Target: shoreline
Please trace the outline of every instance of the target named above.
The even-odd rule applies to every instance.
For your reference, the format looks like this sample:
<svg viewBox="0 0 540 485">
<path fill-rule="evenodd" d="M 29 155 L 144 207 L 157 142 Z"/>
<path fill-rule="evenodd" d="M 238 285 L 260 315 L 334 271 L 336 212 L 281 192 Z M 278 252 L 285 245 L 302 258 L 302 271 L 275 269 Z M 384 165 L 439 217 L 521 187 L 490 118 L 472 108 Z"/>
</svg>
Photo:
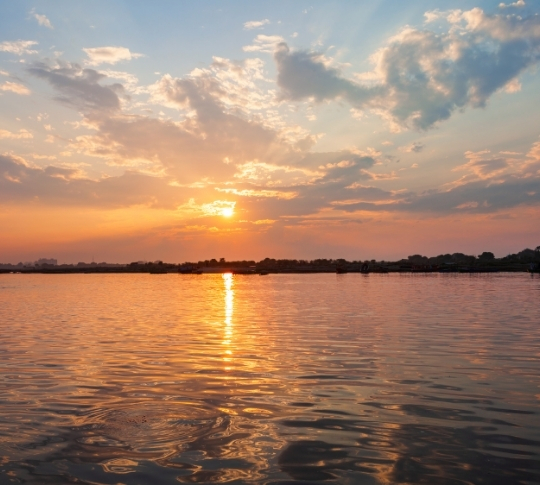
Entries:
<svg viewBox="0 0 540 485">
<path fill-rule="evenodd" d="M 374 271 L 364 272 L 357 270 L 345 271 L 341 273 L 337 273 L 335 269 L 283 269 L 275 270 L 269 269 L 248 271 L 240 271 L 233 269 L 225 269 L 218 271 L 203 271 L 199 273 L 189 273 L 181 272 L 175 269 L 156 272 L 149 270 L 136 270 L 129 268 L 103 268 L 81 269 L 77 268 L 69 269 L 24 269 L 18 270 L 4 269 L 0 269 L 0 275 L 5 274 L 46 274 L 50 275 L 71 274 L 151 274 L 155 275 L 176 274 L 183 276 L 192 275 L 198 276 L 212 274 L 224 274 L 231 273 L 235 275 L 252 276 L 274 274 L 360 274 L 368 275 L 373 274 L 475 274 L 514 273 L 526 273 L 535 274 L 539 271 L 530 272 L 527 267 L 523 268 L 518 268 L 514 267 L 510 268 L 490 269 L 492 268 L 479 269 L 435 270 L 424 270 L 390 269 L 383 271 Z"/>
</svg>

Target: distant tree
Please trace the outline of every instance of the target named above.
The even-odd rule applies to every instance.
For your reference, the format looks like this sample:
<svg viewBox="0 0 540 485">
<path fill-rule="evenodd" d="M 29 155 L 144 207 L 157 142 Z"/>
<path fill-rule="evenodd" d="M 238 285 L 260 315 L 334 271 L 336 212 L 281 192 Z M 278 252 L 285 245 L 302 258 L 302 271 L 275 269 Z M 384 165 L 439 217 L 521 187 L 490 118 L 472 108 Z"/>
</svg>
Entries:
<svg viewBox="0 0 540 485">
<path fill-rule="evenodd" d="M 539 253 L 538 253 L 534 250 L 529 249 L 525 249 L 523 250 L 517 254 L 518 258 L 523 262 L 534 262 L 537 257 Z"/>
<path fill-rule="evenodd" d="M 414 255 L 408 256 L 408 262 L 414 264 L 426 264 L 429 262 L 428 258 L 419 254 Z"/>
<path fill-rule="evenodd" d="M 485 261 L 491 261 L 495 259 L 495 257 L 493 253 L 491 252 L 483 252 L 479 257 L 480 260 Z"/>
</svg>

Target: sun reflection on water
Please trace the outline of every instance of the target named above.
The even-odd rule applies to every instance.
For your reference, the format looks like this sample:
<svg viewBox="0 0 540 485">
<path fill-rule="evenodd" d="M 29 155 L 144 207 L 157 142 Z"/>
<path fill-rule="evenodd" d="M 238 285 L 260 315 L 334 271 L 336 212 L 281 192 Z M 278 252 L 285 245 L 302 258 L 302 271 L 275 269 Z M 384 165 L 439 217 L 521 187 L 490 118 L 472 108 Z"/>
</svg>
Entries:
<svg viewBox="0 0 540 485">
<path fill-rule="evenodd" d="M 225 293 L 225 309 L 224 332 L 224 338 L 222 343 L 225 348 L 223 360 L 227 363 L 231 362 L 231 358 L 233 353 L 232 348 L 233 324 L 232 319 L 234 307 L 233 273 L 224 273 L 222 276 L 224 281 Z M 229 370 L 231 369 L 228 365 L 225 369 Z"/>
</svg>

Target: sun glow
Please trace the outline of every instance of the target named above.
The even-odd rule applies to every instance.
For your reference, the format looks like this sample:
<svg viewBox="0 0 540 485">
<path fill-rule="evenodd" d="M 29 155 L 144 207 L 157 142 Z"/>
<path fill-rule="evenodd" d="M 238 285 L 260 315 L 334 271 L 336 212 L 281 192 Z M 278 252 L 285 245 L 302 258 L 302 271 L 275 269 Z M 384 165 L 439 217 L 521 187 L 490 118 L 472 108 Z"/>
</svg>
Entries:
<svg viewBox="0 0 540 485">
<path fill-rule="evenodd" d="M 234 213 L 234 208 L 232 207 L 225 207 L 227 208 L 223 208 L 221 212 L 224 217 L 231 217 Z"/>
</svg>

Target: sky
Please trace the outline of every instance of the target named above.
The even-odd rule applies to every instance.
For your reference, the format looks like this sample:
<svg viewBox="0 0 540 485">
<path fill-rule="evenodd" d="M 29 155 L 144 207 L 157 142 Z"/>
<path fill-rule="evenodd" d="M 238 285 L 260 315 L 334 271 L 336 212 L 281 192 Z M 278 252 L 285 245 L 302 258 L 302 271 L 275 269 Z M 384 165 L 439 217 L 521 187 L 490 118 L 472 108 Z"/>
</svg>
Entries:
<svg viewBox="0 0 540 485">
<path fill-rule="evenodd" d="M 61 262 L 197 261 L 203 259 L 332 258 L 393 260 L 419 253 L 428 256 L 458 252 L 476 255 L 489 250 L 498 257 L 540 244 L 540 2 L 533 0 L 500 1 L 462 0 L 247 1 L 54 1 L 0 1 L 0 264 L 56 257 Z"/>
</svg>

